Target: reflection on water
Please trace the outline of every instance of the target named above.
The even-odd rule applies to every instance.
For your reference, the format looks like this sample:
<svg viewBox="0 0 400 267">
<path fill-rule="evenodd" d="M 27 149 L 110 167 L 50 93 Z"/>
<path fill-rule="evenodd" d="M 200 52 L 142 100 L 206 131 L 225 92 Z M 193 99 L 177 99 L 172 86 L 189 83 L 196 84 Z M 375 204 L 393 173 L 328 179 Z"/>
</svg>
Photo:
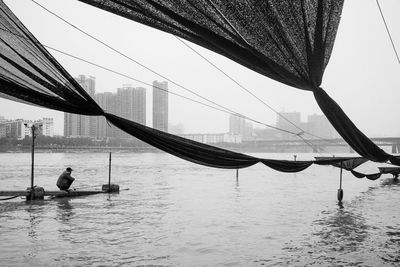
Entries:
<svg viewBox="0 0 400 267">
<path fill-rule="evenodd" d="M 290 241 L 284 249 L 290 253 L 287 263 L 291 265 L 307 265 L 316 266 L 325 265 L 326 262 L 330 262 L 335 266 L 397 266 L 400 262 L 400 217 L 398 211 L 397 204 L 399 200 L 400 184 L 398 180 L 390 178 L 391 179 L 384 179 L 376 186 L 372 186 L 355 198 L 350 202 L 343 203 L 336 209 L 328 210 L 321 212 L 320 218 L 312 222 L 312 233 L 306 234 L 304 239 L 300 243 L 294 244 Z"/>
<path fill-rule="evenodd" d="M 390 186 L 388 187 L 393 186 L 395 187 L 400 186 L 400 179 L 396 178 L 397 179 L 393 178 L 385 178 L 387 179 L 383 179 L 380 185 L 382 186 L 380 187 Z"/>
<path fill-rule="evenodd" d="M 56 219 L 60 221 L 62 223 L 68 223 L 74 214 L 73 207 L 70 203 L 71 199 L 72 198 L 60 198 L 53 200 L 56 202 L 57 210 L 57 214 Z"/>
<path fill-rule="evenodd" d="M 332 213 L 330 212 L 323 212 L 327 217 L 316 221 L 313 223 L 319 231 L 312 234 L 319 239 L 316 245 L 323 247 L 327 251 L 350 251 L 348 252 L 356 251 L 361 244 L 367 237 L 370 226 L 366 225 L 365 219 L 361 214 L 357 214 L 350 209 L 340 208 Z"/>
<path fill-rule="evenodd" d="M 360 251 L 364 251 L 366 248 L 364 244 L 372 227 L 366 224 L 366 220 L 361 213 L 357 209 L 353 209 L 349 207 L 340 207 L 335 210 L 322 211 L 321 218 L 312 222 L 312 226 L 313 232 L 306 237 L 299 245 L 295 246 L 292 244 L 285 248 L 291 255 L 289 262 L 294 263 L 300 263 L 306 265 L 324 265 L 327 261 L 337 265 L 354 266 L 362 263 L 365 264 L 367 259 L 363 259 L 359 254 Z"/>
</svg>

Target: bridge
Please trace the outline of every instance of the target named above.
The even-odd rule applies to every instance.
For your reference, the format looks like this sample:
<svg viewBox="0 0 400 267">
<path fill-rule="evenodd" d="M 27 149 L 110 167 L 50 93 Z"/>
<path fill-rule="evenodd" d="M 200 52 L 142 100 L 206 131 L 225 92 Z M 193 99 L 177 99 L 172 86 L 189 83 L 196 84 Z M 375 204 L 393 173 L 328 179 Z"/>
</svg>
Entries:
<svg viewBox="0 0 400 267">
<path fill-rule="evenodd" d="M 298 139 L 282 140 L 265 140 L 243 141 L 240 147 L 241 149 L 257 151 L 280 152 L 292 151 L 295 150 L 301 152 L 322 152 L 332 150 L 340 150 L 349 152 L 353 152 L 349 145 L 341 138 L 333 139 L 306 139 L 306 142 L 299 138 Z M 371 139 L 374 143 L 383 149 L 388 150 L 388 146 L 392 154 L 400 153 L 400 137 L 376 137 Z M 235 146 L 229 146 L 233 148 Z"/>
</svg>

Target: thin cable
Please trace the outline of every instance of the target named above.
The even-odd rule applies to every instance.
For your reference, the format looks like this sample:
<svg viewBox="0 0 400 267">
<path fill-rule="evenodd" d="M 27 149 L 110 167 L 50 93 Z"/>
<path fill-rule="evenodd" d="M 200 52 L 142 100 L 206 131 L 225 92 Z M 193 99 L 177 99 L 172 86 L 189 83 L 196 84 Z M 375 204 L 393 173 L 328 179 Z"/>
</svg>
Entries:
<svg viewBox="0 0 400 267">
<path fill-rule="evenodd" d="M 61 20 L 65 23 L 87 36 L 105 46 L 120 55 L 144 68 L 149 71 L 155 74 L 181 88 L 201 98 L 206 101 L 211 103 L 223 109 L 227 110 L 231 113 L 238 113 L 213 101 L 204 97 L 197 93 L 177 83 L 165 76 L 157 72 L 125 54 L 109 45 L 96 37 L 90 34 L 71 23 L 59 15 L 45 7 L 39 3 L 34 0 L 30 0 L 33 2 L 44 10 Z M 300 134 L 305 132 L 305 131 L 285 117 L 270 106 L 264 101 L 258 97 L 249 90 L 239 83 L 210 61 L 204 57 L 177 37 L 175 37 L 188 47 L 221 72 L 235 83 L 244 90 L 250 94 L 261 102 L 277 114 L 295 127 L 300 130 Z M 309 134 L 315 137 L 321 138 L 310 133 Z M 299 133 L 295 133 L 293 134 L 298 135 Z M 272 129 L 273 127 L 268 126 Z M 242 117 L 245 118 L 249 117 Z"/>
<path fill-rule="evenodd" d="M 310 142 L 311 141 L 304 138 L 304 137 L 299 135 L 298 137 L 303 140 L 304 144 L 305 143 L 317 151 L 318 154 L 323 155 L 317 150 L 319 149 L 324 152 L 324 153 L 329 154 L 332 156 L 333 156 L 335 155 L 327 151 L 320 146 L 314 144 Z"/>
<path fill-rule="evenodd" d="M 100 43 L 113 51 L 135 63 L 153 73 L 165 79 L 179 87 L 195 95 L 200 98 L 217 106 L 221 108 L 219 109 L 192 99 L 183 97 L 187 99 L 207 106 L 222 111 L 222 109 L 227 110 L 223 112 L 238 116 L 237 115 L 238 113 L 215 102 L 206 98 L 195 92 L 177 83 L 163 75 L 153 70 L 141 63 L 128 56 L 116 49 L 97 38 L 74 25 L 55 13 L 45 7 L 34 0 L 30 0 L 34 3 L 49 13 L 61 20 L 65 23 L 87 36 Z M 273 126 L 268 124 L 262 123 L 261 124 L 274 129 L 288 133 L 298 136 L 304 133 L 302 129 L 284 117 L 282 117 L 297 128 L 301 130 L 301 133 L 296 133 Z M 149 84 L 115 71 L 112 70 L 86 60 L 80 59 L 86 62 L 86 63 L 94 65 L 98 67 L 114 73 L 139 82 L 149 85 Z M 261 123 L 260 122 L 249 118 L 249 117 L 241 115 L 240 117 L 244 118 L 257 123 Z M 252 93 L 249 90 L 245 89 L 247 91 L 266 105 L 268 106 L 266 103 L 257 97 Z M 46 46 L 49 48 L 57 51 L 63 53 L 62 51 Z M 72 55 L 68 54 L 68 55 L 78 59 L 78 58 Z M 282 115 L 275 111 L 278 115 Z M 173 93 L 174 95 L 179 95 L 174 93 Z M 273 111 L 272 107 L 270 107 Z"/>
<path fill-rule="evenodd" d="M 241 88 L 258 100 L 279 116 L 288 122 L 299 130 L 300 130 L 300 132 L 295 134 L 298 136 L 303 134 L 307 134 L 316 138 L 327 142 L 336 143 L 332 141 L 321 137 L 303 130 L 302 128 L 298 126 L 294 123 L 278 112 L 264 101 L 257 96 L 237 81 L 231 76 L 224 71 L 196 50 L 189 45 L 184 41 L 176 36 L 175 36 L 178 40 L 188 48 L 199 56 L 219 71 L 229 79 Z"/>
<path fill-rule="evenodd" d="M 400 59 L 395 46 L 392 38 L 387 24 L 382 10 L 381 8 L 378 0 L 376 0 L 376 2 L 380 12 L 382 18 L 387 32 L 394 51 L 398 62 L 400 65 Z"/>
<path fill-rule="evenodd" d="M 67 56 L 86 63 L 88 64 L 107 71 L 115 74 L 129 79 L 143 84 L 168 93 L 182 98 L 216 110 L 245 119 L 249 120 L 261 125 L 280 131 L 288 133 L 293 135 L 297 135 L 297 133 L 293 132 L 270 125 L 251 118 L 241 114 L 233 111 L 231 112 L 225 109 L 222 109 L 194 99 L 175 93 L 153 85 L 130 76 L 108 68 L 98 64 L 76 56 L 44 44 L 41 44 L 45 47 L 52 50 Z M 26 37 L 14 33 L 6 29 L 0 27 L 0 29 L 21 38 L 25 38 Z"/>
<path fill-rule="evenodd" d="M 227 113 L 232 114 L 237 114 L 238 113 L 213 101 L 204 97 L 197 93 L 181 85 L 161 74 L 155 71 L 134 59 L 128 56 L 104 42 L 83 30 L 76 26 L 71 23 L 59 15 L 48 9 L 34 0 L 30 0 L 34 3 L 40 7 L 44 10 L 56 17 L 85 35 L 98 42 L 120 55 L 144 68 L 149 71 L 159 76 L 177 86 L 195 95 L 200 98 L 217 106 L 228 111 Z M 296 128 L 300 130 L 300 133 L 295 133 L 266 124 L 262 123 L 260 124 L 266 125 L 267 127 L 293 134 L 297 136 L 301 134 L 305 133 L 305 131 L 285 117 L 279 113 L 266 103 L 255 95 L 249 90 L 244 87 L 216 66 L 207 60 L 211 64 L 242 88 L 269 108 Z M 259 123 L 259 122 L 249 118 L 243 115 L 242 117 L 251 121 Z M 308 133 L 310 135 L 322 139 L 322 138 L 312 134 Z"/>
<path fill-rule="evenodd" d="M 259 101 L 270 109 L 278 115 L 294 126 L 301 131 L 304 132 L 301 128 L 282 115 L 260 98 L 233 78 L 212 62 L 189 45 L 181 39 L 176 36 L 175 36 L 178 40 L 192 51 L 195 53 L 219 71 L 229 79 L 237 85 Z"/>
<path fill-rule="evenodd" d="M 89 61 L 72 55 L 54 48 L 44 45 L 46 47 L 53 50 L 81 61 L 113 73 L 124 77 L 138 82 L 149 86 L 153 86 L 155 88 L 185 99 L 194 102 L 208 107 L 225 113 L 246 119 L 265 126 L 276 130 L 294 135 L 298 137 L 307 145 L 314 149 L 318 150 L 325 151 L 325 153 L 333 155 L 325 150 L 321 147 L 312 143 L 311 140 L 308 140 L 301 136 L 302 133 L 297 133 L 280 128 L 261 122 L 238 113 L 230 113 L 229 111 L 221 109 L 193 99 L 172 92 L 145 82 L 132 77 L 110 69 Z"/>
<path fill-rule="evenodd" d="M 215 102 L 202 96 L 194 91 L 183 86 L 154 70 L 146 66 L 142 63 L 134 59 L 97 38 L 76 26 L 68 21 L 57 14 L 48 9 L 34 0 L 30 0 L 33 2 L 43 9 L 49 13 L 75 29 L 106 47 L 125 58 L 131 61 L 145 69 L 160 77 L 185 90 L 193 94 L 202 99 L 230 112 L 235 113 L 234 111 Z"/>
<path fill-rule="evenodd" d="M 59 50 L 46 45 L 42 45 L 45 47 L 65 55 L 86 63 L 97 67 L 107 71 L 129 79 L 157 89 L 182 98 L 205 106 L 225 113 L 246 119 L 265 126 L 271 128 L 284 132 L 295 135 L 298 133 L 293 132 L 273 126 L 259 121 L 238 113 L 234 112 L 230 112 L 227 110 L 212 106 L 206 103 L 187 97 L 171 91 L 166 90 L 160 87 L 155 86 L 151 84 L 140 80 L 130 76 L 108 68 L 92 62 L 84 59 Z"/>
</svg>

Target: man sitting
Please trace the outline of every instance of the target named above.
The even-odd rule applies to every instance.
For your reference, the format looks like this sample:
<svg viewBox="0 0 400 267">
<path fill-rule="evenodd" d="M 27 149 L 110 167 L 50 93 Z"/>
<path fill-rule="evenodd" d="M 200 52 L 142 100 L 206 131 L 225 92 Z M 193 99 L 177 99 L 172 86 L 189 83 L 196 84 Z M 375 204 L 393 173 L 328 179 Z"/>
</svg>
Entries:
<svg viewBox="0 0 400 267">
<path fill-rule="evenodd" d="M 67 192 L 71 192 L 69 188 L 75 179 L 71 176 L 71 172 L 73 171 L 69 166 L 59 177 L 56 184 L 59 189 Z"/>
</svg>

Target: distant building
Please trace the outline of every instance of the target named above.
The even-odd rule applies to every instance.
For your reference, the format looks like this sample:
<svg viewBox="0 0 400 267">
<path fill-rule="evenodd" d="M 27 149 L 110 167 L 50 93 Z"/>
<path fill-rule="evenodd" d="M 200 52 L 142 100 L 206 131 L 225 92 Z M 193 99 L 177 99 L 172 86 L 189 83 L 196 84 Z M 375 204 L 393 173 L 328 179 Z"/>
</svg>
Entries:
<svg viewBox="0 0 400 267">
<path fill-rule="evenodd" d="M 155 81 L 153 83 L 153 128 L 166 132 L 168 132 L 168 83 L 165 81 L 161 82 Z"/>
<path fill-rule="evenodd" d="M 145 125 L 146 125 L 146 89 L 142 87 L 138 87 L 133 89 L 133 101 L 132 106 L 133 104 L 133 109 L 132 120 L 140 124 Z"/>
<path fill-rule="evenodd" d="M 20 140 L 25 138 L 27 136 L 31 136 L 31 127 L 24 125 L 29 124 L 35 123 L 41 126 L 38 133 L 42 135 L 49 136 L 54 136 L 53 118 L 44 118 L 41 120 L 37 120 L 33 122 L 21 119 L 13 120 L 3 120 L 0 124 L 0 137 L 16 138 Z"/>
<path fill-rule="evenodd" d="M 121 116 L 121 117 L 141 124 L 146 126 L 146 92 L 145 88 L 140 87 L 134 88 L 130 85 L 123 85 L 123 88 L 118 88 L 116 97 L 117 101 L 117 115 Z M 119 136 L 117 137 L 131 138 L 131 135 L 121 131 L 119 131 Z"/>
<path fill-rule="evenodd" d="M 231 114 L 229 118 L 229 133 L 234 134 L 243 134 L 245 130 L 245 119 L 238 114 Z"/>
<path fill-rule="evenodd" d="M 43 118 L 43 120 L 41 122 L 43 126 L 42 127 L 42 134 L 45 136 L 53 137 L 54 135 L 54 122 L 53 118 Z"/>
<path fill-rule="evenodd" d="M 254 134 L 253 131 L 253 127 L 252 123 L 246 121 L 241 115 L 237 114 L 231 114 L 229 118 L 229 133 L 235 135 L 240 135 L 242 140 L 252 140 Z"/>
<path fill-rule="evenodd" d="M 301 113 L 299 112 L 281 112 L 279 113 L 278 113 L 276 125 L 277 128 L 283 129 L 288 131 L 297 132 L 299 131 L 297 127 L 293 126 L 295 125 L 299 126 L 301 123 Z"/>
<path fill-rule="evenodd" d="M 141 124 L 146 126 L 146 89 L 141 87 L 134 88 L 130 85 L 124 85 L 120 88 L 118 88 L 116 94 L 109 92 L 95 94 L 94 99 L 106 112 L 117 115 L 121 117 Z M 107 137 L 120 138 L 133 138 L 132 136 L 107 123 L 106 119 L 102 117 L 96 117 L 95 130 L 95 135 L 92 137 L 101 138 Z"/>
<path fill-rule="evenodd" d="M 26 134 L 25 128 L 25 124 L 24 126 L 25 121 L 21 119 L 16 119 L 18 120 L 15 120 L 7 122 L 8 125 L 6 127 L 6 135 L 7 137 L 16 138 L 20 140 L 25 138 L 25 132 Z"/>
<path fill-rule="evenodd" d="M 183 124 L 179 123 L 177 124 L 169 124 L 169 133 L 177 135 L 181 135 L 184 134 L 184 128 Z"/>
<path fill-rule="evenodd" d="M 118 105 L 117 100 L 117 95 L 110 92 L 104 92 L 106 93 L 101 93 L 95 94 L 94 98 L 95 100 L 99 105 L 104 110 L 109 113 L 118 115 L 117 109 Z M 97 116 L 96 119 L 96 133 L 95 137 L 98 138 L 112 137 L 116 137 L 120 130 L 117 128 L 108 124 L 106 120 L 103 116 Z"/>
<path fill-rule="evenodd" d="M 6 137 L 6 127 L 4 123 L 2 123 L 6 121 L 4 117 L 5 116 L 0 116 L 0 138 Z"/>
<path fill-rule="evenodd" d="M 219 133 L 215 134 L 184 134 L 178 135 L 185 138 L 191 140 L 202 143 L 210 144 L 223 143 L 240 143 L 242 142 L 242 138 L 240 134 L 222 133 Z"/>
<path fill-rule="evenodd" d="M 64 136 L 69 137 L 76 137 L 80 136 L 85 137 L 95 136 L 96 126 L 96 120 L 95 116 L 85 116 L 76 114 L 68 113 L 64 113 Z M 91 76 L 86 77 L 85 75 L 80 75 L 75 79 L 84 90 L 93 98 L 95 94 L 95 77 Z"/>
<path fill-rule="evenodd" d="M 330 139 L 335 138 L 338 136 L 335 129 L 334 128 L 330 123 L 327 118 L 323 115 L 314 114 L 308 116 L 307 125 L 306 130 L 311 133 L 321 138 L 325 138 Z"/>
<path fill-rule="evenodd" d="M 0 123 L 0 138 L 2 138 L 6 137 L 6 124 L 2 123 Z"/>
<path fill-rule="evenodd" d="M 114 97 L 112 93 L 98 93 L 94 95 L 94 99 L 99 106 L 103 108 L 106 112 L 113 113 L 115 114 L 115 108 L 110 108 L 110 104 L 112 101 L 114 105 L 115 103 Z M 96 116 L 96 125 L 95 136 L 93 137 L 99 138 L 103 138 L 107 137 L 107 123 L 106 119 L 102 116 Z"/>
<path fill-rule="evenodd" d="M 22 119 L 12 120 L 7 120 L 3 119 L 0 123 L 0 138 L 5 138 L 3 137 L 12 138 L 16 138 L 20 140 L 25 138 L 26 128 L 24 124 L 26 122 Z"/>
</svg>

